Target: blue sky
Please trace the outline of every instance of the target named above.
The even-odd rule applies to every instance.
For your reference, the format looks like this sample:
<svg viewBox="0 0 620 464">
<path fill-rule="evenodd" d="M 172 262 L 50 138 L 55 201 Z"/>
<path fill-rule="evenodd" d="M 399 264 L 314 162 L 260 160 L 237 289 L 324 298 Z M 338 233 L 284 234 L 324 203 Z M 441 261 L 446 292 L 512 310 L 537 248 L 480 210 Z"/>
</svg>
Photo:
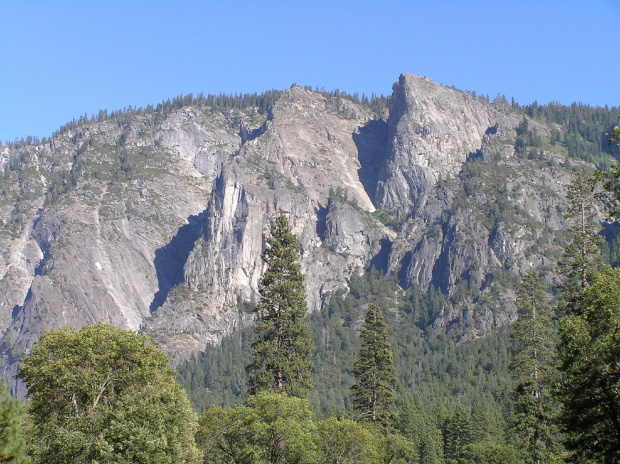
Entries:
<svg viewBox="0 0 620 464">
<path fill-rule="evenodd" d="M 0 8 L 0 140 L 8 141 L 29 135 L 44 137 L 79 115 L 150 104 L 187 93 L 242 93 L 287 88 L 293 83 L 368 94 L 389 94 L 400 73 L 424 75 L 439 83 L 494 96 L 499 93 L 522 103 L 558 101 L 567 105 L 575 101 L 595 105 L 620 106 L 620 61 L 617 54 L 620 0 L 510 1 L 455 0 L 415 1 L 181 1 L 3 1 Z"/>
</svg>

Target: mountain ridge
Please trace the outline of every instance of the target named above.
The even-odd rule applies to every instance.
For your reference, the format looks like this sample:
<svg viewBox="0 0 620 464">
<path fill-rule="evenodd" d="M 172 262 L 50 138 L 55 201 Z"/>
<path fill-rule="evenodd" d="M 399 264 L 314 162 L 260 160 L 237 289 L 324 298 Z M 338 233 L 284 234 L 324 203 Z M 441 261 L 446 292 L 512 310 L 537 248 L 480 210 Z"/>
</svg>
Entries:
<svg viewBox="0 0 620 464">
<path fill-rule="evenodd" d="M 564 190 L 574 169 L 588 169 L 588 165 L 566 155 L 566 145 L 551 140 L 564 126 L 534 118 L 500 101 L 495 104 L 417 76 L 401 75 L 384 115 L 339 94 L 323 94 L 295 86 L 269 98 L 268 106 L 257 100 L 245 107 L 224 108 L 191 98 L 183 104 L 70 125 L 44 144 L 2 147 L 0 166 L 4 169 L 1 202 L 0 259 L 2 374 L 14 387 L 15 363 L 44 329 L 66 324 L 80 326 L 101 320 L 151 334 L 178 361 L 252 322 L 244 307 L 256 302 L 258 284 L 264 268 L 260 256 L 270 219 L 284 210 L 300 240 L 310 311 L 320 311 L 338 289 L 346 289 L 349 277 L 374 265 L 399 278 L 403 287 L 440 288 L 450 300 L 431 324 L 433 329 L 463 340 L 475 338 L 514 319 L 514 290 L 520 272 L 532 265 L 541 269 L 550 284 L 556 282 L 553 270 L 562 248 Z M 525 119 L 534 144 L 519 146 L 518 126 Z"/>
</svg>

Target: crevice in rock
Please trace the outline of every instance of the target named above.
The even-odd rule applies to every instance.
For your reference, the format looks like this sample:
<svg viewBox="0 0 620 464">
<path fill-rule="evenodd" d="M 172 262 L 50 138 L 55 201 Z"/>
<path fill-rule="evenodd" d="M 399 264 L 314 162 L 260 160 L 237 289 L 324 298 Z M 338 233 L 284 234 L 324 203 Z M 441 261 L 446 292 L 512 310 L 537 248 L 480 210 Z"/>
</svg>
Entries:
<svg viewBox="0 0 620 464">
<path fill-rule="evenodd" d="M 373 257 L 370 263 L 370 268 L 374 268 L 386 275 L 388 271 L 389 262 L 389 258 L 391 251 L 392 247 L 392 243 L 389 239 L 385 238 L 380 240 L 381 247 L 379 252 Z"/>
<path fill-rule="evenodd" d="M 49 240 L 56 240 L 57 236 L 57 232 L 54 230 L 50 231 L 51 236 L 44 238 L 44 233 L 38 228 L 41 217 L 39 216 L 34 220 L 32 229 L 33 231 L 33 237 L 43 256 L 34 269 L 34 276 L 41 276 L 46 274 L 46 270 L 45 267 L 50 259 L 50 245 Z M 43 225 L 44 231 L 46 228 L 46 224 Z"/>
<path fill-rule="evenodd" d="M 239 134 L 241 141 L 241 146 L 243 146 L 246 142 L 251 141 L 257 138 L 266 132 L 267 128 L 267 120 L 261 126 L 252 130 L 248 130 L 243 124 L 240 125 Z"/>
<path fill-rule="evenodd" d="M 260 127 L 250 130 L 241 122 L 239 124 L 239 137 L 241 138 L 241 142 L 240 147 L 242 147 L 246 142 L 251 141 L 259 137 L 265 133 L 267 129 L 267 123 L 273 119 L 272 109 L 270 107 L 267 111 L 267 117 L 265 121 Z"/>
<path fill-rule="evenodd" d="M 375 204 L 376 193 L 380 170 L 386 160 L 388 152 L 388 125 L 386 121 L 382 120 L 371 120 L 363 126 L 359 127 L 358 131 L 352 134 L 353 140 L 357 148 L 359 161 L 361 166 L 358 172 L 359 179 L 371 201 Z"/>
<path fill-rule="evenodd" d="M 14 305 L 11 316 L 12 320 L 15 320 L 17 317 L 19 313 L 23 308 L 23 306 L 18 305 Z M 28 290 L 28 295 L 30 294 L 30 290 Z M 28 297 L 27 295 L 26 300 Z"/>
<path fill-rule="evenodd" d="M 493 126 L 491 126 L 486 129 L 485 134 L 486 135 L 493 135 L 497 134 L 499 123 L 497 123 Z"/>
<path fill-rule="evenodd" d="M 413 251 L 407 251 L 401 261 L 401 266 L 398 272 L 398 276 L 399 284 L 402 288 L 406 289 L 410 286 L 407 277 L 407 271 L 412 259 L 413 255 Z"/>
<path fill-rule="evenodd" d="M 447 294 L 449 286 L 451 269 L 450 265 L 449 254 L 450 249 L 455 240 L 455 229 L 453 225 L 447 231 L 444 236 L 440 254 L 433 267 L 431 285 L 440 290 L 445 294 Z"/>
<path fill-rule="evenodd" d="M 158 281 L 158 290 L 155 294 L 150 306 L 151 313 L 155 311 L 162 306 L 166 299 L 170 290 L 174 287 L 184 282 L 184 266 L 195 243 L 202 234 L 202 227 L 206 222 L 207 214 L 206 210 L 196 215 L 188 217 L 188 223 L 180 228 L 168 244 L 156 250 L 155 255 L 154 264 Z"/>
<path fill-rule="evenodd" d="M 316 227 L 316 233 L 322 242 L 325 240 L 325 235 L 327 231 L 327 216 L 329 209 L 329 205 L 325 207 L 319 204 L 318 208 L 315 208 L 315 213 L 317 218 Z"/>
</svg>

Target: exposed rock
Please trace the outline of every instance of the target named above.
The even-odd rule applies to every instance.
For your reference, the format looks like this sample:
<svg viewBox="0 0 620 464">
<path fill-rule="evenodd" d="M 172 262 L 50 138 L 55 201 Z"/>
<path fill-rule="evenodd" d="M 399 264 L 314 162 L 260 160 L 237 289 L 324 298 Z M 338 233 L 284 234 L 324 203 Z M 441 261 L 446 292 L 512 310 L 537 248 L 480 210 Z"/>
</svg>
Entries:
<svg viewBox="0 0 620 464">
<path fill-rule="evenodd" d="M 417 76 L 403 75 L 394 87 L 387 120 L 377 118 L 369 108 L 337 95 L 322 94 L 295 87 L 284 91 L 266 113 L 255 108 L 217 109 L 196 101 L 167 111 L 130 113 L 96 122 L 82 122 L 43 144 L 4 148 L 0 157 L 4 173 L 0 195 L 0 295 L 1 362 L 5 379 L 16 372 L 14 364 L 46 328 L 105 321 L 153 335 L 177 362 L 253 321 L 247 309 L 258 297 L 258 285 L 265 267 L 260 257 L 271 221 L 280 212 L 287 214 L 301 245 L 301 267 L 305 274 L 310 312 L 320 310 L 334 291 L 346 287 L 351 274 L 373 267 L 398 276 L 403 287 L 439 288 L 450 298 L 432 328 L 463 340 L 478 337 L 514 318 L 514 290 L 520 272 L 533 265 L 545 271 L 550 280 L 562 247 L 554 232 L 564 226 L 561 217 L 565 186 L 571 178 L 560 154 L 544 151 L 534 160 L 515 152 L 516 129 L 523 114 Z M 530 127 L 545 138 L 552 129 L 531 119 Z"/>
</svg>

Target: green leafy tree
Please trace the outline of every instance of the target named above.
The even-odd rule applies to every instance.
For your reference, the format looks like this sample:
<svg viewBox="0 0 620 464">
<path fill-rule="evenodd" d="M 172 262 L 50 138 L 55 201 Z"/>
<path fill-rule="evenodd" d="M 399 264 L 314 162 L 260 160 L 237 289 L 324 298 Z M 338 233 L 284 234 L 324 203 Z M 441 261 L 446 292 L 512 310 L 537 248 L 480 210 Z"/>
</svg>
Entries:
<svg viewBox="0 0 620 464">
<path fill-rule="evenodd" d="M 547 462 L 559 438 L 554 419 L 558 409 L 552 394 L 552 386 L 556 378 L 555 364 L 554 337 L 551 308 L 546 302 L 547 296 L 537 272 L 532 269 L 525 274 L 517 295 L 517 321 L 512 325 L 511 340 L 513 348 L 513 356 L 509 368 L 515 384 L 513 395 L 513 429 L 518 438 L 521 452 L 526 463 Z"/>
<path fill-rule="evenodd" d="M 414 443 L 406 439 L 403 435 L 396 433 L 387 433 L 383 441 L 384 443 L 384 462 L 390 464 L 416 464 L 419 462 L 416 448 Z"/>
<path fill-rule="evenodd" d="M 270 235 L 266 240 L 267 245 L 262 257 L 267 266 L 259 288 L 261 300 L 254 310 L 257 316 L 256 331 L 259 337 L 252 345 L 252 362 L 247 366 L 249 390 L 250 395 L 260 391 L 274 389 L 292 396 L 303 397 L 312 384 L 310 355 L 313 349 L 308 327 L 303 319 L 307 311 L 306 294 L 303 275 L 298 261 L 299 255 L 299 243 L 297 238 L 292 232 L 285 215 L 280 213 L 271 228 Z"/>
<path fill-rule="evenodd" d="M 205 462 L 214 463 L 256 464 L 261 463 L 296 463 L 300 464 L 317 462 L 315 438 L 316 426 L 312 420 L 312 414 L 308 401 L 272 391 L 264 391 L 250 397 L 246 406 L 237 406 L 233 408 L 214 407 L 206 410 L 200 418 L 197 439 L 199 446 L 204 450 Z"/>
<path fill-rule="evenodd" d="M 0 463 L 13 463 L 18 464 L 30 462 L 30 459 L 26 455 L 26 443 L 22 435 L 21 428 L 22 415 L 23 407 L 17 399 L 11 398 L 8 386 L 5 386 L 4 381 L 0 379 Z"/>
<path fill-rule="evenodd" d="M 516 454 L 514 449 L 512 446 L 500 445 L 492 443 L 476 443 L 467 445 L 463 449 L 457 464 L 517 464 Z"/>
<path fill-rule="evenodd" d="M 27 384 L 34 461 L 47 464 L 57 464 L 92 462 L 177 463 L 197 463 L 197 452 L 193 442 L 196 420 L 183 390 L 176 383 L 174 371 L 170 368 L 168 356 L 154 346 L 148 338 L 107 324 L 98 323 L 81 329 L 65 328 L 45 331 L 21 365 L 18 376 Z M 143 447 L 149 450 L 159 450 L 154 459 L 139 450 Z"/>
<path fill-rule="evenodd" d="M 194 436 L 197 429 L 197 419 L 190 405 L 184 390 L 178 383 L 163 383 L 142 386 L 134 386 L 124 391 L 114 409 L 110 411 L 109 421 L 101 432 L 99 444 L 101 448 L 101 461 L 122 464 L 146 463 L 155 464 L 196 463 L 200 458 L 200 454 L 195 444 Z"/>
<path fill-rule="evenodd" d="M 603 202 L 607 212 L 609 223 L 616 224 L 620 223 L 620 163 L 615 163 L 609 171 L 596 171 L 597 178 L 601 180 L 602 184 L 604 190 L 598 194 L 598 198 Z"/>
<path fill-rule="evenodd" d="M 395 416 L 395 391 L 393 386 L 395 382 L 392 348 L 388 341 L 388 333 L 383 314 L 376 303 L 371 304 L 362 327 L 360 338 L 360 351 L 353 368 L 356 381 L 352 388 L 352 405 L 362 421 L 369 421 L 378 423 L 388 428 L 394 426 Z"/>
<path fill-rule="evenodd" d="M 615 463 L 620 461 L 620 269 L 605 268 L 580 295 L 580 301 L 574 312 L 560 321 L 560 334 L 559 354 L 564 378 L 560 390 L 560 399 L 563 404 L 561 419 L 568 436 L 566 446 L 572 452 L 570 460 L 574 462 L 592 462 Z"/>
<path fill-rule="evenodd" d="M 318 422 L 317 427 L 318 464 L 383 464 L 381 436 L 377 436 L 362 424 L 348 419 L 339 419 L 332 417 Z"/>
</svg>

